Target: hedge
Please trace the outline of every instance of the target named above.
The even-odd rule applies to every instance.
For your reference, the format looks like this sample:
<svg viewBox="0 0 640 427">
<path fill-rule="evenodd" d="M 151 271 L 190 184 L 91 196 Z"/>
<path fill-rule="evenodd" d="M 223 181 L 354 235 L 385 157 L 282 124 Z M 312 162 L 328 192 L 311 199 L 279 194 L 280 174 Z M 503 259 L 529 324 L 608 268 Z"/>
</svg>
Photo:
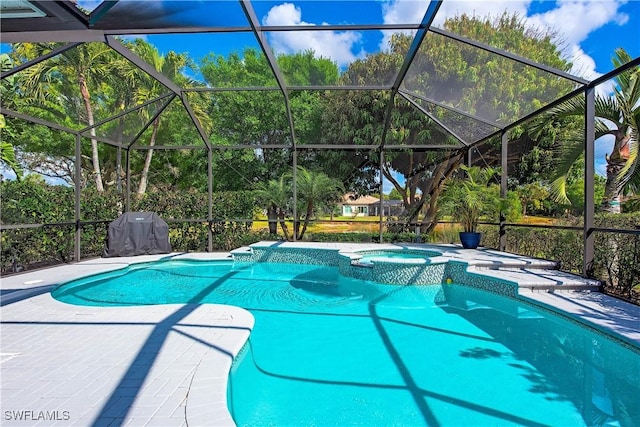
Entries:
<svg viewBox="0 0 640 427">
<path fill-rule="evenodd" d="M 2 199 L 1 221 L 3 226 L 14 224 L 32 224 L 31 228 L 3 229 L 0 237 L 1 269 L 3 274 L 37 267 L 74 261 L 74 245 L 75 235 L 74 212 L 75 201 L 73 189 L 65 186 L 51 186 L 34 178 L 21 181 L 4 181 L 0 183 L 0 192 Z M 252 218 L 256 204 L 254 193 L 249 191 L 214 193 L 213 198 L 213 221 L 209 224 L 205 219 L 194 223 L 195 219 L 207 218 L 207 195 L 195 192 L 150 192 L 142 197 L 131 196 L 131 211 L 155 211 L 168 222 L 170 240 L 174 251 L 205 251 L 207 247 L 209 226 L 213 232 L 213 250 L 225 251 L 262 240 L 276 238 L 264 233 L 251 232 L 251 222 L 238 221 L 243 218 Z M 122 195 L 115 193 L 102 193 L 86 190 L 81 195 L 81 221 L 89 224 L 82 224 L 81 243 L 81 257 L 86 258 L 102 256 L 109 222 L 120 216 L 124 206 Z"/>
</svg>

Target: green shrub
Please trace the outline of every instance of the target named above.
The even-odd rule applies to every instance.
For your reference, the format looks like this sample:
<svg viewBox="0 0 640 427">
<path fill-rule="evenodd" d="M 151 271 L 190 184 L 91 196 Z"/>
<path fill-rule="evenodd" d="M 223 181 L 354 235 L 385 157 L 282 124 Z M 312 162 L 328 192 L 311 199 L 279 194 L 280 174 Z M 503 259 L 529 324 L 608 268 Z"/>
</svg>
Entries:
<svg viewBox="0 0 640 427">
<path fill-rule="evenodd" d="M 62 186 L 52 186 L 31 174 L 23 181 L 0 181 L 3 206 L 1 220 L 3 225 L 16 224 L 33 224 L 33 227 L 17 229 L 4 229 L 0 235 L 1 263 L 2 273 L 74 261 L 75 223 L 75 204 L 73 188 Z M 207 217 L 207 195 L 193 191 L 150 192 L 142 197 L 131 196 L 131 211 L 155 211 L 168 222 L 170 240 L 174 251 L 207 251 L 209 225 L 213 232 L 213 249 L 226 251 L 246 244 L 269 238 L 267 234 L 251 233 L 251 223 L 243 220 L 252 217 L 255 204 L 254 192 L 222 192 L 213 194 L 213 220 L 210 225 L 206 220 L 198 222 L 180 220 L 203 219 Z M 100 193 L 86 189 L 81 196 L 81 221 L 90 223 L 82 225 L 80 245 L 82 258 L 102 256 L 109 223 L 119 216 L 124 209 L 123 195 L 113 192 Z"/>
</svg>

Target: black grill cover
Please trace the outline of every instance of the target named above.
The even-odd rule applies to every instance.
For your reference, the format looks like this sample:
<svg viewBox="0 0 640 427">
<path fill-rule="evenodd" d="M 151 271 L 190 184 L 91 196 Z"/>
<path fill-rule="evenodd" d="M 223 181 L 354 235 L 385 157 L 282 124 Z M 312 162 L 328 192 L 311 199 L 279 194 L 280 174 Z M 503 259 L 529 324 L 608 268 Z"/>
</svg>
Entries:
<svg viewBox="0 0 640 427">
<path fill-rule="evenodd" d="M 107 239 L 104 253 L 104 257 L 130 256 L 149 254 L 156 254 L 169 253 L 172 251 L 168 236 L 168 224 L 163 220 L 154 212 L 127 212 L 109 224 Z"/>
</svg>

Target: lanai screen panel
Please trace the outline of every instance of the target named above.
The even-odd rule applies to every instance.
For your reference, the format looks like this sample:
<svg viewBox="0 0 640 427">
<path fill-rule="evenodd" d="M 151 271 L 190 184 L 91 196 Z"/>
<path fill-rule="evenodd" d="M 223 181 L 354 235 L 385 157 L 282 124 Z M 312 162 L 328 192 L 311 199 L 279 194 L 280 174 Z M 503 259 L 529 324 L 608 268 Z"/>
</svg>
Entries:
<svg viewBox="0 0 640 427">
<path fill-rule="evenodd" d="M 399 72 L 404 56 L 401 52 L 390 55 L 383 53 L 379 44 L 382 32 L 378 30 L 353 30 L 345 31 L 323 30 L 309 30 L 309 26 L 302 30 L 270 31 L 265 33 L 270 44 L 276 53 L 278 65 L 288 87 L 322 86 L 369 87 L 391 87 Z"/>
<path fill-rule="evenodd" d="M 142 77 L 142 72 L 103 43 L 95 42 L 79 44 L 52 57 L 39 60 L 60 45 L 56 43 L 14 44 L 13 58 L 16 65 L 30 61 L 34 61 L 33 65 L 18 72 L 3 81 L 20 80 L 29 91 L 14 90 L 11 97 L 3 100 L 3 107 L 20 109 L 24 113 L 75 130 L 80 130 L 91 127 L 108 120 L 117 113 L 134 107 L 139 102 L 135 98 L 138 83 Z"/>
<path fill-rule="evenodd" d="M 469 122 L 473 121 L 474 115 L 478 120 L 505 126 L 527 115 L 575 89 L 577 85 L 571 81 L 535 67 L 434 33 L 429 32 L 412 63 L 403 82 L 405 92 L 430 101 L 435 104 L 457 109 L 471 116 Z"/>
<path fill-rule="evenodd" d="M 478 144 L 473 145 L 469 150 L 467 157 L 466 162 L 473 166 L 497 168 L 501 168 L 501 149 L 502 145 L 500 136 L 497 135 Z M 514 160 L 518 158 L 523 154 L 512 150 L 511 155 Z M 512 161 L 509 167 L 517 167 L 515 161 Z"/>
<path fill-rule="evenodd" d="M 169 98 L 172 99 L 162 112 L 162 114 L 155 117 L 146 118 L 145 127 L 141 128 L 135 140 L 131 141 L 129 145 L 134 148 L 151 148 L 154 146 L 174 148 L 188 147 L 193 148 L 205 147 L 205 141 L 201 135 L 196 124 L 189 114 L 182 99 L 178 96 Z M 206 138 L 206 129 L 210 129 L 210 122 L 206 113 L 206 106 L 198 104 L 193 105 L 190 103 L 198 124 L 205 134 Z"/>
<path fill-rule="evenodd" d="M 91 137 L 91 129 L 98 136 L 115 142 L 123 146 L 128 146 L 135 142 L 141 133 L 152 124 L 156 116 L 166 109 L 175 95 L 167 93 L 151 100 L 142 102 L 137 105 L 130 106 L 126 110 L 123 105 L 114 110 L 114 118 L 100 124 L 83 132 L 82 135 L 86 137 Z"/>
<path fill-rule="evenodd" d="M 624 25 L 640 16 L 640 2 L 632 1 L 622 3 L 602 1 L 568 2 L 557 3 L 551 10 L 534 2 L 517 2 L 485 1 L 480 4 L 470 1 L 447 0 L 442 3 L 434 22 L 434 26 L 456 36 L 461 36 L 475 42 L 484 43 L 543 65 L 566 71 L 576 76 L 592 79 L 594 73 L 607 73 L 615 68 L 613 62 L 598 61 L 597 71 L 589 69 L 594 66 L 593 58 L 605 56 L 612 57 L 615 49 L 620 46 L 615 26 Z M 611 21 L 596 30 L 602 34 L 610 33 L 602 42 L 590 45 L 586 53 L 579 46 L 593 23 L 581 22 L 584 20 L 594 20 Z M 640 38 L 637 34 L 627 33 L 624 43 L 632 57 L 640 51 Z M 537 41 L 528 40 L 525 44 L 519 37 L 512 36 L 523 29 L 526 35 Z M 479 17 L 483 24 L 470 25 L 470 16 Z M 489 25 L 499 29 L 498 34 L 487 31 Z M 553 53 L 553 43 L 561 52 L 560 56 Z M 464 14 L 468 15 L 463 21 L 459 18 Z M 570 21 L 566 20 L 565 16 L 571 16 Z M 546 26 L 551 24 L 554 28 L 550 29 Z"/>
<path fill-rule="evenodd" d="M 213 192 L 253 190 L 261 183 L 265 183 L 269 180 L 278 178 L 283 171 L 283 166 L 290 157 L 289 149 L 247 149 L 227 148 L 215 145 L 212 151 L 212 182 Z M 206 173 L 206 155 L 204 161 L 199 167 L 199 171 Z"/>
<path fill-rule="evenodd" d="M 11 85 L 13 81 L 19 81 L 29 90 L 23 98 L 24 90 L 12 90 L 12 97 L 3 97 L 3 106 L 59 126 L 78 131 L 84 136 L 92 138 L 111 144 L 129 144 L 154 116 L 161 112 L 173 95 L 167 87 L 105 44 L 100 42 L 78 44 L 51 57 L 43 59 L 43 55 L 47 55 L 63 44 L 55 43 L 17 44 L 12 56 L 16 66 L 30 61 L 34 64 L 2 80 L 4 84 Z"/>
<path fill-rule="evenodd" d="M 449 148 L 447 147 L 456 148 L 466 145 L 465 141 L 459 138 L 453 131 L 449 129 L 434 115 L 425 114 L 426 110 L 410 98 L 399 95 L 394 98 L 393 106 L 390 111 L 390 116 L 388 128 L 385 139 L 385 147 L 400 146 L 419 147 Z M 385 110 L 385 121 L 387 115 Z"/>
<path fill-rule="evenodd" d="M 390 91 L 386 90 L 352 90 L 292 91 L 290 96 L 298 146 L 303 146 L 309 144 L 327 144 L 330 150 L 332 145 L 378 147 L 382 142 L 386 110 L 390 97 Z"/>
<path fill-rule="evenodd" d="M 90 19 L 91 27 L 98 29 L 148 29 L 207 28 L 205 29 L 236 27 L 244 27 L 248 25 L 245 15 L 239 1 L 221 1 L 157 0 L 151 1 L 121 0 L 116 2 L 104 2 L 92 12 Z"/>
<path fill-rule="evenodd" d="M 210 139 L 212 146 L 256 146 L 254 147 L 280 145 L 292 146 L 292 141 L 289 120 L 285 106 L 284 94 L 279 90 L 256 90 L 217 90 L 206 92 L 186 92 L 186 97 L 192 105 L 197 118 L 202 115 L 203 119 L 203 126 Z"/>
<path fill-rule="evenodd" d="M 191 67 L 185 69 L 184 76 L 186 80 L 180 86 L 185 89 L 197 89 L 202 87 L 217 88 L 245 88 L 249 87 L 260 88 L 266 87 L 278 88 L 277 80 L 254 34 L 249 31 L 240 31 L 236 32 L 224 32 L 189 34 L 148 34 L 145 39 L 150 43 L 170 49 L 175 52 L 187 55 L 192 62 Z"/>
<path fill-rule="evenodd" d="M 311 148 L 301 145 L 297 151 L 297 164 L 307 169 L 324 173 L 341 182 L 344 188 L 345 192 L 357 194 L 370 194 L 379 192 L 379 150 L 364 148 L 344 148 L 340 147 L 332 148 Z M 322 164 L 322 170 L 318 169 Z"/>
<path fill-rule="evenodd" d="M 450 136 L 462 144 L 467 144 L 479 140 L 492 134 L 501 128 L 497 124 L 483 120 L 477 116 L 471 115 L 460 110 L 449 106 L 436 104 L 435 101 L 423 96 L 401 92 L 404 97 L 435 122 L 439 123 L 441 127 L 448 130 Z"/>
</svg>

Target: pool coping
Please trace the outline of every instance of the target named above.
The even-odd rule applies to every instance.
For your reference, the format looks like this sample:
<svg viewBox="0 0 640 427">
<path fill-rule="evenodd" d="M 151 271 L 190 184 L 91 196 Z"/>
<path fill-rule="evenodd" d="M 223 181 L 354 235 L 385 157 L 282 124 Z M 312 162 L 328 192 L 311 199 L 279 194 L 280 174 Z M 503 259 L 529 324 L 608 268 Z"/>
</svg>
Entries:
<svg viewBox="0 0 640 427">
<path fill-rule="evenodd" d="M 2 308 L 0 312 L 1 376 L 0 387 L 2 409 L 37 416 L 47 411 L 63 418 L 67 410 L 69 419 L 56 421 L 55 425 L 234 425 L 226 400 L 228 374 L 233 359 L 241 350 L 248 338 L 254 322 L 252 314 L 238 307 L 210 304 L 200 306 L 175 304 L 138 307 L 84 307 L 68 305 L 54 300 L 48 292 L 56 285 L 89 274 L 124 268 L 131 264 L 165 259 L 186 260 L 230 260 L 230 252 L 215 253 L 179 253 L 121 258 L 103 258 L 23 273 L 2 278 Z M 552 292 L 520 286 L 518 296 L 530 302 L 587 322 L 596 328 L 613 334 L 640 348 L 640 307 L 596 292 L 564 290 L 558 285 Z M 464 250 L 454 245 L 436 245 L 446 259 L 463 263 L 470 260 L 468 268 L 479 274 L 497 274 L 486 263 L 526 269 L 544 261 L 486 250 Z M 347 252 L 367 249 L 398 248 L 399 245 L 291 243 L 260 242 L 261 245 L 322 248 Z M 140 353 L 149 358 L 143 379 L 139 373 Z M 3 425 L 25 425 L 24 421 L 4 417 Z M 51 425 L 51 420 L 40 420 L 30 425 Z M 154 336 L 164 338 L 161 346 L 149 338 Z M 435 245 L 420 245 L 432 250 Z M 174 321 L 165 329 L 167 319 Z M 128 334 L 123 343 L 122 332 Z"/>
</svg>

